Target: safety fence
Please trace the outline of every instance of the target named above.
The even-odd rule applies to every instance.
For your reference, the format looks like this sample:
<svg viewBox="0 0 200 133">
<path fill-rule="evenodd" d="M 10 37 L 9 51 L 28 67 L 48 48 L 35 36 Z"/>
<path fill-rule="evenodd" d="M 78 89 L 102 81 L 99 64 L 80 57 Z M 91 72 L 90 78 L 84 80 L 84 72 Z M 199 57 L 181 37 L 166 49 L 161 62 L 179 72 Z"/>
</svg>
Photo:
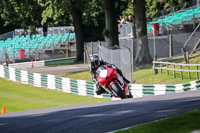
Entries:
<svg viewBox="0 0 200 133">
<path fill-rule="evenodd" d="M 130 87 L 130 91 L 131 91 L 134 98 L 140 97 L 147 96 L 162 95 L 172 93 L 178 93 L 186 91 L 200 90 L 200 80 L 195 80 L 197 81 L 192 81 L 188 83 L 180 84 L 173 84 L 175 85 L 171 84 L 131 84 Z"/>
<path fill-rule="evenodd" d="M 66 58 L 61 58 L 57 59 L 45 60 L 44 63 L 45 63 L 44 66 L 57 65 L 70 63 L 74 63 L 76 61 L 76 57 L 70 57 Z"/>
<path fill-rule="evenodd" d="M 96 85 L 92 82 L 83 80 L 77 80 L 46 74 L 34 73 L 26 71 L 0 65 L 0 77 L 3 78 L 16 82 L 33 86 L 38 87 L 45 88 L 51 90 L 55 90 L 61 92 L 69 93 L 84 96 L 109 99 L 115 100 L 116 98 L 111 97 L 109 94 L 97 95 L 96 96 L 95 89 Z M 153 95 L 159 95 L 171 93 L 177 93 L 186 91 L 191 90 L 200 90 L 200 80 L 196 80 L 188 83 L 182 84 L 168 85 L 170 84 L 157 84 L 153 85 L 149 84 L 130 84 L 129 88 L 134 98 Z"/>
<path fill-rule="evenodd" d="M 188 74 L 188 78 L 191 79 L 191 74 L 189 73 L 196 73 L 196 78 L 199 79 L 199 77 L 200 69 L 199 71 L 200 64 L 185 64 L 177 63 L 165 62 L 157 61 L 153 61 L 153 68 L 154 74 L 157 74 L 157 70 L 161 70 L 160 71 L 162 75 L 162 70 L 166 70 L 167 71 L 167 75 L 169 75 L 169 71 L 173 71 L 173 76 L 176 77 L 176 73 L 177 71 L 180 72 L 180 75 L 183 81 L 183 72 L 187 72 Z M 171 67 L 171 68 L 169 67 L 170 65 Z"/>
<path fill-rule="evenodd" d="M 21 68 L 31 67 L 32 64 L 35 68 L 36 67 L 48 66 L 55 65 L 67 64 L 74 63 L 76 61 L 76 57 L 70 57 L 66 58 L 52 59 L 48 60 L 36 61 L 30 62 L 32 61 L 26 62 L 17 63 L 9 64 L 9 67 L 20 69 Z"/>
</svg>

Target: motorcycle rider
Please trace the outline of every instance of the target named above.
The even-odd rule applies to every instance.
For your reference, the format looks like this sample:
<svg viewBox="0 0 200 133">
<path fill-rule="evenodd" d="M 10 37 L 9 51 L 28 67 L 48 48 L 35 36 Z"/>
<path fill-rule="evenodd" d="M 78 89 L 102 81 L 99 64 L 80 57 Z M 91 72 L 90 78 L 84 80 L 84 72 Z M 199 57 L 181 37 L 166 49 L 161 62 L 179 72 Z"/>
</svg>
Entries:
<svg viewBox="0 0 200 133">
<path fill-rule="evenodd" d="M 114 69 L 118 72 L 121 77 L 123 77 L 124 81 L 128 84 L 131 82 L 125 78 L 122 73 L 121 70 L 117 68 L 114 64 L 111 64 L 105 61 L 98 57 L 98 55 L 94 54 L 95 55 L 91 55 L 90 58 L 90 65 L 89 65 L 91 76 L 92 74 L 92 79 L 95 84 L 96 82 L 96 91 L 97 95 L 101 95 L 102 93 L 106 93 L 106 91 L 98 84 L 96 75 L 96 71 L 99 67 L 103 65 L 107 65 L 109 67 Z"/>
</svg>

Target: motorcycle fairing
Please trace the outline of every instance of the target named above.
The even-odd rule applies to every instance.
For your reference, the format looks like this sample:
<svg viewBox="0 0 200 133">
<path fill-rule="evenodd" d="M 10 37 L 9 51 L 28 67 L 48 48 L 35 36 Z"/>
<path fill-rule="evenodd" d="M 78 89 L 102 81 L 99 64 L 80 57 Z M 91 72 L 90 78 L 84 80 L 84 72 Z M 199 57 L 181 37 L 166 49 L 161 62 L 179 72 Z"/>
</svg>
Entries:
<svg viewBox="0 0 200 133">
<path fill-rule="evenodd" d="M 99 67 L 96 72 L 97 75 L 96 75 L 98 79 L 98 83 L 109 93 L 114 95 L 112 96 L 119 97 L 117 96 L 116 96 L 115 92 L 112 90 L 111 85 L 115 83 L 119 85 L 118 86 L 122 89 L 125 94 L 128 94 L 129 93 L 128 89 L 128 85 L 124 82 L 123 78 L 119 75 L 115 69 L 107 67 L 106 65 L 106 67 L 102 65 L 102 66 Z"/>
<path fill-rule="evenodd" d="M 107 67 L 101 66 L 97 69 L 96 73 L 98 74 L 97 78 L 98 76 L 98 83 L 102 86 L 107 87 L 107 83 L 108 83 L 112 80 L 117 78 L 117 73 L 113 68 L 109 68 L 106 66 Z M 105 73 L 107 73 L 106 77 L 105 74 Z M 101 76 L 102 74 L 103 76 L 104 77 Z M 108 72 L 105 72 L 106 71 Z"/>
</svg>

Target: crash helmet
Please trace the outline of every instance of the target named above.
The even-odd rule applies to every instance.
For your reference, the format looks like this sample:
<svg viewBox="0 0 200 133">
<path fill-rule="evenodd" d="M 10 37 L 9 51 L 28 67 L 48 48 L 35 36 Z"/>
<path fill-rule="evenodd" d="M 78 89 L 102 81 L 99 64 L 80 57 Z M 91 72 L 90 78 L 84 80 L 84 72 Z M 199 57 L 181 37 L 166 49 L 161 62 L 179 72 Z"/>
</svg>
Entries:
<svg viewBox="0 0 200 133">
<path fill-rule="evenodd" d="M 98 55 L 96 54 L 92 55 L 90 57 L 90 63 L 92 68 L 98 68 L 100 64 L 100 60 Z"/>
</svg>

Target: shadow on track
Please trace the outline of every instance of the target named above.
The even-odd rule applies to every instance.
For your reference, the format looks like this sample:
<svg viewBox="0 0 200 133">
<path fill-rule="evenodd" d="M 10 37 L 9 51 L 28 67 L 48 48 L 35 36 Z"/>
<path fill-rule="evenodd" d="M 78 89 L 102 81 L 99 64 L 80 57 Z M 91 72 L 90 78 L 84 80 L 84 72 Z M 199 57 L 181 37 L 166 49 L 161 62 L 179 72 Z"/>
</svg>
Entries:
<svg viewBox="0 0 200 133">
<path fill-rule="evenodd" d="M 111 131 L 124 128 L 135 125 L 156 120 L 168 117 L 176 114 L 185 112 L 200 108 L 200 91 L 193 91 L 176 94 L 171 94 L 156 96 L 150 96 L 141 98 L 120 100 L 116 101 L 111 101 L 71 106 L 51 108 L 45 109 L 25 111 L 4 114 L 0 114 L 0 129 L 1 133 L 13 132 L 18 133 L 33 133 L 38 132 L 42 133 L 46 132 L 51 133 L 75 132 L 77 133 L 82 132 L 80 133 L 86 132 L 99 133 Z"/>
</svg>

